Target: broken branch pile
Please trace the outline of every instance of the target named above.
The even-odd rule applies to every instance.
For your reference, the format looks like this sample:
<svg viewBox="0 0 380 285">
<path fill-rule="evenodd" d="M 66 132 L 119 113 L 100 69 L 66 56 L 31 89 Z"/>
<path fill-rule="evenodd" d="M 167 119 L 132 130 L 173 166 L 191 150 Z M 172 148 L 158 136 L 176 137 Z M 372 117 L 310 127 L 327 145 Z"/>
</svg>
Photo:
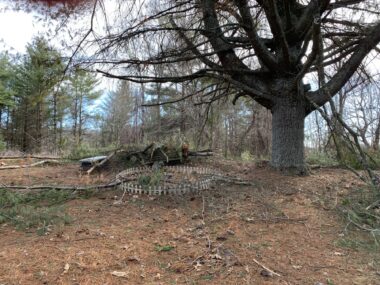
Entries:
<svg viewBox="0 0 380 285">
<path fill-rule="evenodd" d="M 147 146 L 143 149 L 132 149 L 134 150 L 119 149 L 112 152 L 107 156 L 99 156 L 91 157 L 80 160 L 81 166 L 83 170 L 88 169 L 86 172 L 89 176 L 95 169 L 102 167 L 114 157 L 117 155 L 121 157 L 123 161 L 128 161 L 132 163 L 132 165 L 138 166 L 136 165 L 142 166 L 154 164 L 156 162 L 162 162 L 165 164 L 176 162 L 182 162 L 189 157 L 194 157 L 196 156 L 201 157 L 212 156 L 213 154 L 212 150 L 194 151 L 188 151 L 186 144 L 178 148 L 171 146 L 152 143 Z"/>
</svg>

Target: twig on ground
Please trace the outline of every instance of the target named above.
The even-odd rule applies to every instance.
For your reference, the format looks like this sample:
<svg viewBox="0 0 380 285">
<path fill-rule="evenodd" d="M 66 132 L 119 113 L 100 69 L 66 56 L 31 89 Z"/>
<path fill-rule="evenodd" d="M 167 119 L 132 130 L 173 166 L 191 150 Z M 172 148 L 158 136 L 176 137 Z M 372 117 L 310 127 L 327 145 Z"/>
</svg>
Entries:
<svg viewBox="0 0 380 285">
<path fill-rule="evenodd" d="M 51 240 L 51 239 L 48 241 L 56 243 L 63 242 L 75 242 L 79 241 L 90 240 L 99 239 L 99 237 L 82 237 L 84 238 L 80 238 L 71 240 L 70 239 L 64 240 Z"/>
<path fill-rule="evenodd" d="M 309 237 L 310 238 L 311 238 L 311 234 L 309 228 L 306 223 L 306 222 L 301 223 L 304 225 L 307 231 L 307 233 Z"/>
<path fill-rule="evenodd" d="M 254 258 L 253 259 L 253 260 L 256 264 L 260 266 L 264 269 L 276 276 L 281 277 L 281 275 L 270 269 L 266 266 L 261 263 Z"/>
<path fill-rule="evenodd" d="M 248 218 L 250 217 L 244 219 L 244 221 L 251 223 L 257 222 L 276 223 L 284 222 L 297 223 L 303 223 L 309 219 L 307 217 L 299 218 L 285 218 L 281 217 L 265 218 Z"/>
<path fill-rule="evenodd" d="M 376 201 L 368 206 L 368 207 L 365 208 L 367 211 L 380 205 L 380 200 L 378 200 Z"/>
</svg>

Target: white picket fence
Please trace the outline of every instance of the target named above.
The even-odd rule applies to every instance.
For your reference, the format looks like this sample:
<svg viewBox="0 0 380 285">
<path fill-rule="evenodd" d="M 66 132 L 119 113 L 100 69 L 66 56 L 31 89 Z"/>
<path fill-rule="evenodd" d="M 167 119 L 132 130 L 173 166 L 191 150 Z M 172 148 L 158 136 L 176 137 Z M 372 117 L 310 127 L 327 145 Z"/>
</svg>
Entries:
<svg viewBox="0 0 380 285">
<path fill-rule="evenodd" d="M 182 173 L 185 181 L 187 176 L 195 174 L 201 176 L 193 183 L 190 182 L 180 183 L 176 185 L 164 185 L 144 187 L 135 183 L 137 181 L 128 181 L 120 183 L 120 188 L 124 191 L 131 194 L 163 195 L 180 195 L 188 193 L 194 193 L 205 190 L 210 188 L 215 179 L 219 174 L 210 168 L 200 167 L 178 166 L 168 166 L 161 168 L 165 174 L 176 173 Z M 128 180 L 128 176 L 145 175 L 153 172 L 151 168 L 143 167 L 136 168 L 131 168 L 124 171 L 117 176 L 117 179 L 122 180 Z"/>
</svg>

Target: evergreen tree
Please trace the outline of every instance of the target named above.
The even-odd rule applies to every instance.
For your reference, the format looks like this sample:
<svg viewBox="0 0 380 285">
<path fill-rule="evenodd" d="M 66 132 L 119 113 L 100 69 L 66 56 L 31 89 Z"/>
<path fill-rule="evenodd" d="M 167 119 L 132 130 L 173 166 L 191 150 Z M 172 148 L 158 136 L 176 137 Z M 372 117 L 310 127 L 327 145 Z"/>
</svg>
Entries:
<svg viewBox="0 0 380 285">
<path fill-rule="evenodd" d="M 15 89 L 17 105 L 17 111 L 13 113 L 13 123 L 16 130 L 17 144 L 20 145 L 23 151 L 41 151 L 42 142 L 47 135 L 49 110 L 50 106 L 47 98 L 54 91 L 54 87 L 63 79 L 63 72 L 64 66 L 61 60 L 60 54 L 50 46 L 44 38 L 37 37 L 27 47 L 27 53 L 24 57 L 20 65 L 16 67 Z"/>
<path fill-rule="evenodd" d="M 80 145 L 81 144 L 84 132 L 85 125 L 88 120 L 91 116 L 89 109 L 101 95 L 101 91 L 95 91 L 99 83 L 95 76 L 92 74 L 78 68 L 69 78 L 68 92 L 72 103 L 71 111 L 72 127 L 72 131 L 76 145 Z"/>
</svg>

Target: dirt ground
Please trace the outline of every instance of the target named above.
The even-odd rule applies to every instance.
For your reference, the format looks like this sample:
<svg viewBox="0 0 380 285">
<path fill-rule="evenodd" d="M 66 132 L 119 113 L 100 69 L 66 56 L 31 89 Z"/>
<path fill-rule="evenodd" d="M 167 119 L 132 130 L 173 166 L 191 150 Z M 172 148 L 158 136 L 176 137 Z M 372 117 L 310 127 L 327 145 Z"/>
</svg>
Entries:
<svg viewBox="0 0 380 285">
<path fill-rule="evenodd" d="M 265 167 L 261 168 L 253 164 L 227 161 L 217 162 L 208 161 L 208 164 L 226 174 L 250 180 L 254 186 L 245 186 L 219 182 L 211 189 L 199 194 L 170 197 L 125 196 L 122 204 L 114 204 L 115 199 L 120 197 L 121 191 L 104 191 L 88 199 L 77 199 L 66 203 L 66 210 L 75 219 L 70 225 L 57 229 L 44 236 L 39 236 L 34 232 L 17 231 L 10 225 L 0 225 L 0 284 L 217 284 L 322 284 L 329 285 L 336 284 L 380 285 L 380 252 L 341 246 L 342 242 L 349 234 L 345 229 L 345 221 L 336 209 L 347 194 L 360 187 L 360 182 L 347 171 L 339 169 L 317 169 L 308 177 L 283 176 Z M 0 183 L 5 184 L 24 184 L 30 185 L 47 184 L 84 185 L 100 183 L 110 180 L 114 174 L 109 172 L 88 177 L 80 174 L 77 164 L 67 164 L 60 166 L 49 166 L 38 168 L 0 171 Z"/>
</svg>

